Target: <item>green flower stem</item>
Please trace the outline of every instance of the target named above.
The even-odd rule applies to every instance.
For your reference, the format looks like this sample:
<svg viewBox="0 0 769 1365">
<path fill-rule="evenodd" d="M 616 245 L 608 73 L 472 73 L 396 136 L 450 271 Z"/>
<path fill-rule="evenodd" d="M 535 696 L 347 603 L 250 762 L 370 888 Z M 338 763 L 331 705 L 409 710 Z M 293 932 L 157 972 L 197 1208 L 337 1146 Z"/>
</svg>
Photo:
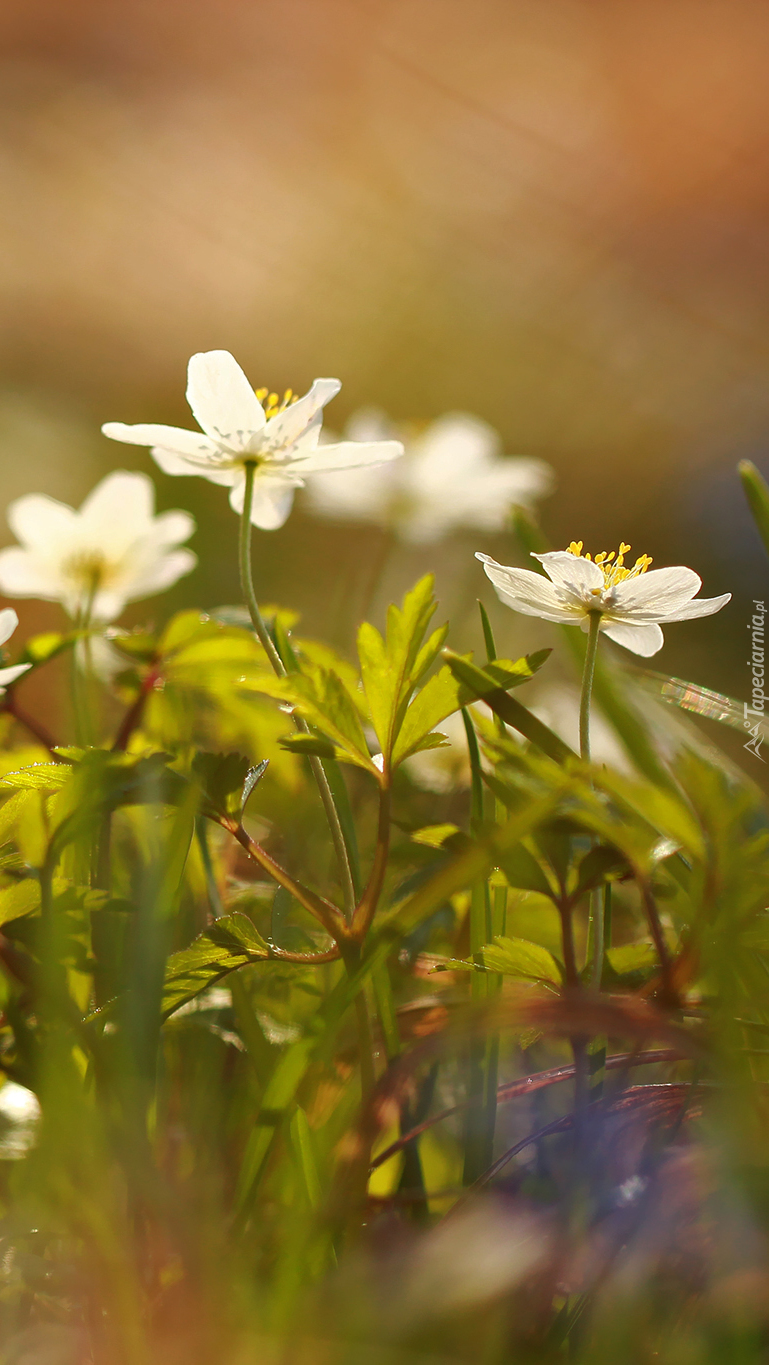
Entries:
<svg viewBox="0 0 769 1365">
<path fill-rule="evenodd" d="M 251 521 L 256 463 L 246 462 L 244 502 L 241 518 L 239 545 L 239 561 L 242 590 L 254 630 L 277 676 L 286 677 L 287 670 L 270 635 L 260 611 L 254 590 L 251 561 Z M 355 911 L 356 899 L 349 854 L 342 827 L 328 780 L 320 759 L 316 756 L 310 756 L 309 760 L 330 829 L 339 867 L 346 916 L 349 923 Z M 295 725 L 300 732 L 309 734 L 309 728 L 301 717 L 294 716 Z"/>
<path fill-rule="evenodd" d="M 598 611 L 591 611 L 588 638 L 583 671 L 579 723 L 581 757 L 586 761 L 590 761 L 590 711 L 599 633 L 602 613 Z"/>
<path fill-rule="evenodd" d="M 256 463 L 246 462 L 245 467 L 245 479 L 244 502 L 241 518 L 239 545 L 239 562 L 242 590 L 254 630 L 277 676 L 282 677 L 286 676 L 287 670 L 268 631 L 257 602 L 254 589 L 251 560 L 251 515 L 256 467 Z"/>
<path fill-rule="evenodd" d="M 575 1065 L 577 1069 L 577 1124 L 581 1125 L 581 1112 L 585 1099 L 594 1102 L 601 1098 L 606 1054 L 606 1038 L 601 1036 L 591 1038 L 583 1052 L 580 1047 L 580 1056 L 575 1050 Z M 580 750 L 583 760 L 590 761 L 590 713 L 601 618 L 601 612 L 595 611 L 590 613 L 588 639 L 584 663 L 580 704 Z M 604 954 L 604 922 L 607 888 L 603 885 L 592 891 L 590 899 L 589 937 L 590 961 L 588 979 L 591 988 L 600 992 Z"/>
<path fill-rule="evenodd" d="M 495 1129 L 498 1058 L 498 1036 L 492 1032 L 471 1042 L 468 1060 L 468 1098 L 470 1102 L 465 1122 L 463 1182 L 466 1186 L 474 1184 L 492 1162 Z M 471 890 L 470 917 L 470 947 L 473 960 L 482 968 L 483 962 L 483 948 L 493 938 L 492 905 L 488 880 L 476 880 Z M 480 753 L 477 736 L 471 715 L 466 707 L 461 712 L 466 734 L 471 771 L 471 804 L 470 823 L 471 833 L 477 838 L 482 837 L 484 820 L 484 790 Z M 479 1004 L 497 994 L 499 979 L 478 969 L 471 976 L 471 998 Z"/>
</svg>

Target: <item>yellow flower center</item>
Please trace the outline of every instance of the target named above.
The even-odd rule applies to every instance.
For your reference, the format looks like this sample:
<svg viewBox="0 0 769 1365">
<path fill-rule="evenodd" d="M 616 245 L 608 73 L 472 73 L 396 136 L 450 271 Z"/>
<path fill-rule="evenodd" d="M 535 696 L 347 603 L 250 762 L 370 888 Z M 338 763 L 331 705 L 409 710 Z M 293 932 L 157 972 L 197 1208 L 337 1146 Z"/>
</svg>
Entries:
<svg viewBox="0 0 769 1365">
<path fill-rule="evenodd" d="M 74 554 L 66 561 L 63 567 L 63 571 L 66 576 L 80 585 L 91 588 L 100 585 L 108 571 L 109 567 L 103 554 L 98 551 L 83 551 Z"/>
<path fill-rule="evenodd" d="M 618 551 L 605 552 L 595 555 L 594 561 L 604 574 L 605 589 L 609 589 L 626 579 L 635 577 L 647 571 L 653 561 L 651 557 L 645 554 L 641 555 L 632 567 L 626 567 L 624 561 L 626 555 L 630 552 L 631 546 L 621 542 Z M 590 561 L 592 556 L 588 553 L 583 554 L 583 542 L 571 542 L 566 552 Z"/>
<path fill-rule="evenodd" d="M 268 420 L 280 414 L 297 401 L 299 396 L 294 394 L 292 389 L 287 389 L 282 398 L 275 392 L 270 392 L 268 388 L 264 387 L 254 391 L 264 410 L 266 419 Z"/>
</svg>

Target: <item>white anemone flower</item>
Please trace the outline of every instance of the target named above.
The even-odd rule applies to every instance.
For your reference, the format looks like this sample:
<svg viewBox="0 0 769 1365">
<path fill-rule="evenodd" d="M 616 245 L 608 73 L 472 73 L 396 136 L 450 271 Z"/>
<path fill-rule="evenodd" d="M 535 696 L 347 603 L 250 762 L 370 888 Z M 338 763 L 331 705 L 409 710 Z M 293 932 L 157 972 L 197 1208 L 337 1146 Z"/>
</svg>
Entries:
<svg viewBox="0 0 769 1365">
<path fill-rule="evenodd" d="M 310 508 L 319 515 L 378 523 L 408 543 L 434 543 L 462 525 L 490 531 L 503 530 L 512 505 L 528 507 L 553 489 L 553 473 L 548 465 L 537 459 L 502 456 L 499 434 L 482 419 L 464 412 L 448 413 L 429 424 L 423 431 L 393 427 L 383 413 L 365 409 L 350 419 L 345 432 L 356 439 L 377 439 L 394 434 L 405 442 L 405 458 L 395 465 L 382 466 L 364 478 L 356 471 L 344 471 L 323 480 L 312 480 L 309 488 Z"/>
<path fill-rule="evenodd" d="M 290 512 L 296 490 L 304 485 L 306 476 L 330 470 L 367 466 L 395 459 L 404 452 L 398 440 L 319 444 L 324 406 L 340 392 L 341 384 L 338 379 L 317 378 L 306 395 L 297 398 L 288 389 L 282 399 L 264 389 L 255 391 L 230 352 L 217 350 L 193 355 L 188 366 L 187 400 L 202 432 L 154 424 L 129 425 L 111 422 L 101 427 L 105 435 L 117 440 L 149 447 L 161 470 L 171 475 L 199 475 L 230 489 L 230 506 L 239 514 L 243 512 L 246 465 L 256 466 L 251 521 L 263 531 L 283 526 Z"/>
<path fill-rule="evenodd" d="M 7 608 L 0 611 L 0 646 L 5 644 L 18 626 L 18 616 L 14 609 Z M 0 697 L 4 694 L 8 686 L 14 682 L 30 668 L 32 664 L 21 664 L 0 668 Z"/>
<path fill-rule="evenodd" d="M 180 545 L 196 529 L 193 517 L 185 511 L 170 511 L 154 516 L 154 485 L 144 473 L 116 471 L 103 478 L 78 510 L 42 494 L 25 495 L 8 506 L 7 521 L 21 545 L 0 550 L 0 591 L 11 597 L 31 597 L 60 602 L 71 618 L 105 624 L 114 620 L 129 602 L 164 591 L 196 565 L 196 555 Z"/>
<path fill-rule="evenodd" d="M 702 585 L 700 577 L 689 567 L 677 566 L 647 572 L 652 559 L 644 554 L 628 569 L 623 561 L 631 546 L 621 543 L 619 552 L 601 553 L 594 558 L 582 554 L 582 542 L 572 542 L 567 550 L 534 555 L 543 565 L 548 577 L 526 569 L 503 566 L 485 554 L 477 554 L 501 601 L 520 613 L 563 624 L 577 624 L 587 632 L 591 617 L 600 612 L 600 629 L 612 640 L 640 656 L 649 657 L 660 651 L 665 640 L 660 625 L 714 614 L 731 600 L 730 592 L 715 598 L 693 600 Z"/>
</svg>

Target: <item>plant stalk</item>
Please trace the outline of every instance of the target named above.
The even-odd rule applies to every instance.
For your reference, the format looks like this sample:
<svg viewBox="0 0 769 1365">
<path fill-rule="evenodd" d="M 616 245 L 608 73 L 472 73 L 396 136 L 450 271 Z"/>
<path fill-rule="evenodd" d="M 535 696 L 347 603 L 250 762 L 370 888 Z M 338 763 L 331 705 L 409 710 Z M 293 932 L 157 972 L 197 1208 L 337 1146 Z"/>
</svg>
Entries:
<svg viewBox="0 0 769 1365">
<path fill-rule="evenodd" d="M 239 562 L 242 591 L 254 630 L 277 677 L 287 677 L 287 669 L 271 637 L 260 611 L 254 589 L 251 560 L 251 516 L 256 468 L 256 462 L 245 462 L 244 506 L 241 516 L 239 546 Z M 309 756 L 309 762 L 321 799 L 329 826 L 339 867 L 346 918 L 350 922 L 355 911 L 356 898 L 350 861 L 342 827 L 328 780 L 320 759 L 316 756 Z M 301 717 L 294 715 L 294 723 L 300 732 L 309 734 L 309 728 Z"/>
<path fill-rule="evenodd" d="M 580 751 L 582 760 L 590 761 L 590 712 L 598 642 L 602 612 L 593 610 L 590 615 L 588 639 L 583 671 L 579 719 Z"/>
</svg>

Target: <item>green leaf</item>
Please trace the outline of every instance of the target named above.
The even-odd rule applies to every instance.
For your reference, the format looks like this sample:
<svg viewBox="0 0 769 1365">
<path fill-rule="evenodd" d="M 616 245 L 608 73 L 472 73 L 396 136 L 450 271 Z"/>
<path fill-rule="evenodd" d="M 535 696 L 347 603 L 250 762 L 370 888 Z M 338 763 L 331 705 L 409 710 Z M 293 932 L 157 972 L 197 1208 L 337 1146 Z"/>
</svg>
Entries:
<svg viewBox="0 0 769 1365">
<path fill-rule="evenodd" d="M 214 819 L 239 819 L 242 807 L 242 794 L 247 776 L 255 770 L 250 768 L 248 759 L 238 754 L 229 754 L 198 752 L 192 761 L 192 779 L 200 784 L 203 798 L 200 812 Z"/>
<path fill-rule="evenodd" d="M 577 871 L 577 884 L 572 894 L 576 898 L 601 885 L 607 880 L 630 870 L 626 860 L 615 848 L 605 845 L 597 845 L 586 853 L 580 862 Z"/>
<path fill-rule="evenodd" d="M 553 898 L 554 891 L 544 871 L 532 853 L 521 843 L 504 855 L 499 864 L 513 888 L 535 891 Z"/>
<path fill-rule="evenodd" d="M 620 977 L 632 972 L 643 971 L 654 968 L 659 964 L 653 944 L 647 940 L 643 940 L 607 949 L 606 956 L 611 967 Z"/>
<path fill-rule="evenodd" d="M 17 791 L 0 805 L 0 844 L 5 843 L 10 834 L 14 831 L 17 821 L 22 815 L 28 800 L 28 789 Z"/>
<path fill-rule="evenodd" d="M 143 629 L 139 628 L 129 631 L 113 628 L 105 633 L 105 638 L 117 648 L 120 652 L 141 663 L 148 663 L 156 658 L 158 651 L 158 640 L 154 635 Z"/>
<path fill-rule="evenodd" d="M 27 640 L 22 653 L 16 663 L 30 663 L 33 668 L 43 665 L 74 645 L 86 633 L 81 631 L 75 631 L 66 633 L 48 632 L 34 636 Z"/>
<path fill-rule="evenodd" d="M 499 936 L 494 938 L 493 943 L 483 948 L 483 957 L 486 968 L 496 973 L 513 976 L 522 979 L 529 979 L 560 986 L 562 982 L 562 971 L 554 956 L 545 948 L 529 940 Z"/>
<path fill-rule="evenodd" d="M 747 460 L 739 462 L 738 469 L 745 494 L 758 531 L 768 555 L 769 553 L 769 487 L 758 470 L 753 463 Z"/>
<path fill-rule="evenodd" d="M 333 760 L 339 751 L 332 741 L 318 733 L 296 733 L 282 737 L 279 741 L 280 747 L 290 752 L 302 755 L 310 755 Z M 339 757 L 344 757 L 341 751 Z"/>
<path fill-rule="evenodd" d="M 443 848 L 447 841 L 462 833 L 457 825 L 450 823 L 438 824 L 440 825 L 428 826 L 414 831 L 411 835 L 412 841 L 420 845 L 436 849 Z"/>
<path fill-rule="evenodd" d="M 313 1038 L 299 1040 L 287 1049 L 275 1069 L 264 1092 L 260 1109 L 245 1151 L 239 1179 L 236 1200 L 239 1209 L 244 1209 L 250 1202 L 257 1185 L 277 1128 L 288 1111 L 304 1075 L 315 1047 Z"/>
<path fill-rule="evenodd" d="M 293 702 L 308 721 L 334 744 L 333 755 L 324 747 L 323 756 L 334 756 L 377 773 L 368 749 L 359 712 L 345 684 L 336 672 L 320 665 L 304 662 L 301 673 L 294 673 L 283 679 L 265 680 L 265 691 Z M 317 749 L 299 745 L 299 751 L 315 753 Z M 293 743 L 289 741 L 283 747 L 294 749 Z"/>
<path fill-rule="evenodd" d="M 401 609 L 392 604 L 388 609 L 386 634 L 384 638 L 370 623 L 363 623 L 358 634 L 358 650 L 364 689 L 374 729 L 387 763 L 391 759 L 396 738 L 402 725 L 411 695 L 416 685 L 435 660 L 445 638 L 446 627 L 434 632 L 423 646 L 423 637 L 437 606 L 433 595 L 434 577 L 428 574 L 404 597 Z"/>
<path fill-rule="evenodd" d="M 438 724 L 456 711 L 463 704 L 463 690 L 447 667 L 442 667 L 418 692 L 409 705 L 392 752 L 392 763 L 393 767 L 412 754 L 427 748 L 440 747 L 446 737 L 435 737 L 435 742 L 428 745 L 424 742 Z"/>
<path fill-rule="evenodd" d="M 411 754 L 428 747 L 423 741 L 434 727 L 478 694 L 447 665 L 435 674 L 409 703 L 392 755 L 393 767 Z M 543 650 L 515 661 L 497 660 L 486 665 L 484 670 L 476 670 L 484 675 L 484 688 L 488 678 L 493 680 L 488 686 L 506 691 L 530 679 L 546 660 L 551 650 Z"/>
<path fill-rule="evenodd" d="M 247 916 L 237 912 L 218 919 L 188 947 L 172 955 L 167 961 L 162 1000 L 162 1016 L 164 1020 L 182 1005 L 231 972 L 250 963 L 267 960 L 269 956 L 269 948 Z"/>
<path fill-rule="evenodd" d="M 559 764 L 577 755 L 552 731 L 504 690 L 528 679 L 545 660 L 550 651 L 540 651 L 515 665 L 501 664 L 497 660 L 482 670 L 467 657 L 444 649 L 444 657 L 455 678 L 465 686 L 470 697 L 481 698 L 507 724 L 517 730 Z M 511 672 L 522 664 L 520 671 Z M 494 675 L 490 670 L 501 670 Z"/>
<path fill-rule="evenodd" d="M 39 881 L 30 877 L 0 891 L 0 924 L 4 924 L 11 920 L 33 913 L 39 909 L 41 900 L 41 891 Z"/>
<path fill-rule="evenodd" d="M 72 765 L 65 763 L 52 763 L 40 762 L 15 772 L 7 773 L 0 781 L 0 787 L 53 792 L 61 789 L 71 778 L 73 771 Z"/>
<path fill-rule="evenodd" d="M 256 765 L 250 768 L 246 774 L 241 795 L 240 808 L 243 811 L 252 793 L 259 782 L 264 775 L 268 767 L 269 761 L 265 759 Z"/>
<path fill-rule="evenodd" d="M 487 663 L 492 662 L 496 660 L 497 654 L 496 646 L 492 627 L 487 612 L 483 603 L 478 599 L 478 603 L 487 657 Z"/>
<path fill-rule="evenodd" d="M 461 970 L 489 972 L 561 987 L 563 974 L 556 959 L 546 948 L 529 940 L 497 936 L 491 944 L 485 944 L 474 959 L 449 959 L 435 967 L 436 971 Z"/>
</svg>

